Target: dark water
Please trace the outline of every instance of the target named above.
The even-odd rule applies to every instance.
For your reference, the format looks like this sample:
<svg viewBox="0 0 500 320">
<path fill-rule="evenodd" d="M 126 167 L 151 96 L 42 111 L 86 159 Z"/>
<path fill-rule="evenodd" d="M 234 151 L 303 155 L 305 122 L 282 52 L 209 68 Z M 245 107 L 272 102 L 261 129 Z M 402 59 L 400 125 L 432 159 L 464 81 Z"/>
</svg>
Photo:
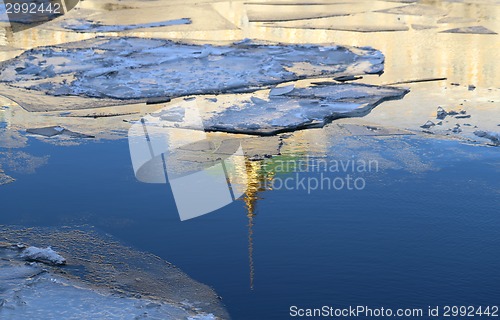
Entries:
<svg viewBox="0 0 500 320">
<path fill-rule="evenodd" d="M 289 319 L 289 308 L 293 305 L 306 308 L 316 308 L 325 305 L 337 307 L 364 305 L 372 307 L 406 308 L 436 306 L 500 305 L 500 254 L 499 168 L 500 156 L 497 148 L 467 146 L 455 142 L 404 138 L 435 170 L 415 173 L 400 169 L 389 169 L 367 176 L 367 189 L 360 191 L 316 191 L 309 194 L 303 190 L 275 190 L 260 193 L 252 223 L 254 288 L 250 289 L 249 222 L 244 201 L 238 201 L 216 212 L 180 223 L 168 185 L 143 184 L 136 181 L 131 167 L 127 141 L 88 143 L 75 147 L 58 147 L 32 140 L 25 151 L 38 156 L 51 155 L 47 165 L 38 168 L 35 174 L 13 174 L 18 181 L 0 188 L 1 210 L 0 223 L 27 226 L 93 225 L 138 249 L 154 253 L 175 264 L 195 279 L 212 286 L 221 295 L 233 319 Z M 391 140 L 373 140 L 374 148 L 383 149 Z M 309 177 L 318 173 L 302 173 Z"/>
</svg>

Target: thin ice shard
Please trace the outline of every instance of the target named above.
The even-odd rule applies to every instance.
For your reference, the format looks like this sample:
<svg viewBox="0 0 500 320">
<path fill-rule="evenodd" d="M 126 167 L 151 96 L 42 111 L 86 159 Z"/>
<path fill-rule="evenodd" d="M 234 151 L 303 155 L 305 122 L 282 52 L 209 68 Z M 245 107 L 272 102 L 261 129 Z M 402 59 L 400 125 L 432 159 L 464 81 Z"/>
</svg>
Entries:
<svg viewBox="0 0 500 320">
<path fill-rule="evenodd" d="M 468 27 L 463 27 L 451 29 L 443 31 L 441 32 L 444 33 L 453 33 L 472 34 L 491 34 L 496 35 L 497 33 L 485 27 L 481 26 L 470 26 Z"/>
<path fill-rule="evenodd" d="M 108 25 L 96 23 L 88 20 L 78 19 L 70 21 L 65 21 L 61 24 L 64 28 L 78 32 L 117 32 L 140 29 L 149 28 L 163 27 L 177 25 L 183 25 L 192 23 L 191 19 L 187 18 L 182 18 L 180 19 L 170 20 L 148 23 L 143 23 L 123 25 Z"/>
</svg>

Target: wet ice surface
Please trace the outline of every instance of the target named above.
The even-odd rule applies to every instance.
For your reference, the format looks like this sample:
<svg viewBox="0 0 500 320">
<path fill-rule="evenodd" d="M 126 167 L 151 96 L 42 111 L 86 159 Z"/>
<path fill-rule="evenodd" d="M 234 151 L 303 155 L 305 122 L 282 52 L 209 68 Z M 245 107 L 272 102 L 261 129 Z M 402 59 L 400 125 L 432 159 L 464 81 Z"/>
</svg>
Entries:
<svg viewBox="0 0 500 320">
<path fill-rule="evenodd" d="M 294 131 L 300 129 L 323 126 L 335 119 L 346 117 L 360 117 L 365 115 L 378 104 L 386 100 L 400 99 L 409 91 L 399 88 L 384 87 L 356 84 L 326 83 L 328 84 L 299 88 L 286 87 L 281 90 L 275 89 L 271 90 L 269 97 L 260 98 L 254 95 L 238 104 L 233 105 L 221 112 L 217 112 L 205 122 L 205 128 L 210 131 L 220 131 L 263 135 Z"/>
<path fill-rule="evenodd" d="M 5 63 L 2 72 L 2 80 L 8 87 L 29 89 L 54 96 L 79 96 L 120 100 L 147 101 L 152 98 L 248 91 L 255 91 L 262 87 L 310 77 L 337 76 L 347 79 L 357 79 L 352 75 L 382 72 L 384 57 L 379 51 L 369 48 L 348 48 L 336 46 L 292 45 L 260 45 L 244 42 L 228 46 L 201 46 L 182 44 L 156 39 L 123 38 L 98 38 L 98 39 L 27 51 L 18 58 Z M 203 114 L 205 130 L 266 135 L 312 127 L 320 127 L 337 118 L 344 117 L 363 116 L 382 101 L 400 98 L 408 91 L 404 89 L 334 82 L 294 89 L 293 83 L 287 87 L 273 88 L 267 97 L 263 98 L 261 92 L 249 94 L 248 100 L 228 106 L 219 106 L 209 115 Z M 49 137 L 64 135 L 72 137 L 93 137 L 77 133 L 59 126 L 27 129 L 27 133 Z M 36 101 L 24 103 L 19 97 L 20 105 L 27 105 L 36 110 Z M 235 94 L 233 98 L 240 99 L 240 95 Z"/>
<path fill-rule="evenodd" d="M 69 246 L 76 246 L 74 252 L 64 254 L 68 259 L 68 267 L 55 267 L 54 263 L 65 259 L 53 250 L 15 245 L 0 242 L 0 317 L 11 319 L 54 319 L 62 317 L 66 319 L 152 319 L 217 319 L 211 312 L 204 312 L 205 308 L 211 310 L 220 318 L 227 318 L 225 312 L 217 307 L 216 299 L 212 300 L 210 290 L 181 274 L 181 272 L 157 258 L 144 254 L 149 260 L 141 265 L 142 270 L 134 271 L 133 261 L 140 257 L 141 253 L 121 248 L 123 251 L 113 251 L 112 256 L 104 257 L 105 252 L 101 250 L 98 255 L 102 257 L 102 262 L 89 246 L 99 243 L 112 250 L 121 249 L 116 244 L 93 233 L 76 230 L 59 231 L 34 229 L 9 229 L 2 226 L 2 237 L 14 240 L 31 239 L 38 242 L 47 242 L 54 238 L 59 239 L 58 246 L 64 250 L 72 250 Z M 171 281 L 179 287 L 175 297 L 167 293 L 170 285 L 165 281 Z M 114 255 L 124 256 L 130 254 L 128 259 L 120 264 L 115 261 Z M 155 284 L 158 288 L 148 288 L 152 275 L 156 277 L 163 273 L 162 279 L 154 278 Z M 192 291 L 197 292 L 181 299 L 182 293 Z M 160 268 L 161 272 L 152 273 L 156 268 Z M 86 255 L 92 254 L 92 262 Z M 39 262 L 25 262 L 35 260 Z M 34 260 L 33 254 L 37 254 Z"/>
<path fill-rule="evenodd" d="M 9 319 L 33 319 L 37 318 L 50 319 L 64 318 L 69 319 L 143 319 L 188 319 L 191 315 L 183 309 L 167 304 L 141 299 L 129 298 L 95 290 L 64 278 L 46 272 L 31 278 L 22 277 L 23 268 L 22 266 L 13 270 L 3 270 L 8 274 L 18 274 L 17 278 L 22 283 L 2 293 L 2 304 L 0 308 L 0 315 Z M 207 315 L 206 319 L 216 319 Z"/>
<path fill-rule="evenodd" d="M 191 45 L 156 39 L 124 38 L 97 38 L 97 39 L 57 46 L 35 49 L 26 52 L 17 58 L 7 62 L 2 67 L 2 82 L 12 87 L 38 91 L 43 94 L 62 96 L 80 96 L 128 100 L 167 96 L 172 97 L 197 94 L 222 93 L 296 80 L 306 77 L 348 74 L 378 73 L 382 71 L 384 58 L 379 51 L 369 48 L 349 48 L 337 46 L 293 45 L 258 45 L 244 42 L 230 46 Z"/>
</svg>

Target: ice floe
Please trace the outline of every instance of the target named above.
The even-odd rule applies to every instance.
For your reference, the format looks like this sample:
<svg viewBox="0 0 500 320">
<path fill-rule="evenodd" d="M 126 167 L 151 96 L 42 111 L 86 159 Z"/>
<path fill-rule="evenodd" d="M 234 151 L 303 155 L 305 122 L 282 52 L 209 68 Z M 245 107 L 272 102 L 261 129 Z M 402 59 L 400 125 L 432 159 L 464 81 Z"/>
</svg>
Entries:
<svg viewBox="0 0 500 320">
<path fill-rule="evenodd" d="M 318 85 L 301 88 L 286 87 L 273 89 L 268 97 L 257 96 L 253 95 L 240 103 L 234 104 L 220 112 L 216 112 L 204 121 L 205 129 L 209 131 L 221 131 L 239 133 L 267 135 L 313 127 L 321 127 L 338 118 L 365 116 L 373 108 L 383 101 L 402 98 L 408 91 L 400 88 L 375 86 L 360 84 L 336 84 L 328 83 L 324 85 Z"/>
<path fill-rule="evenodd" d="M 148 100 L 157 97 L 174 97 L 200 94 L 233 92 L 246 89 L 272 85 L 304 78 L 351 74 L 378 73 L 383 70 L 384 55 L 373 48 L 350 48 L 338 46 L 296 45 L 265 45 L 244 43 L 227 46 L 195 45 L 176 43 L 168 40 L 131 38 L 98 38 L 85 41 L 29 50 L 18 57 L 3 64 L 0 70 L 3 84 L 19 90 L 26 89 L 30 92 L 37 92 L 54 96 L 79 96 L 99 98 Z M 0 91 L 7 96 L 12 93 Z"/>
<path fill-rule="evenodd" d="M 440 120 L 444 120 L 447 116 L 455 116 L 461 113 L 458 112 L 453 110 L 447 111 L 442 107 L 440 105 L 437 109 L 436 115 L 436 119 Z"/>
<path fill-rule="evenodd" d="M 403 88 L 352 83 L 327 82 L 298 87 L 292 84 L 273 88 L 269 90 L 261 90 L 251 93 L 232 95 L 218 95 L 219 99 L 213 98 L 182 100 L 173 101 L 162 109 L 152 113 L 141 120 L 146 126 L 151 126 L 206 131 L 215 131 L 266 136 L 286 132 L 290 132 L 302 129 L 322 127 L 338 118 L 361 117 L 367 114 L 375 107 L 384 101 L 403 98 L 409 90 Z M 188 121 L 184 117 L 189 113 L 195 113 L 199 119 L 196 123 Z M 192 119 L 197 117 L 187 116 Z"/>
</svg>

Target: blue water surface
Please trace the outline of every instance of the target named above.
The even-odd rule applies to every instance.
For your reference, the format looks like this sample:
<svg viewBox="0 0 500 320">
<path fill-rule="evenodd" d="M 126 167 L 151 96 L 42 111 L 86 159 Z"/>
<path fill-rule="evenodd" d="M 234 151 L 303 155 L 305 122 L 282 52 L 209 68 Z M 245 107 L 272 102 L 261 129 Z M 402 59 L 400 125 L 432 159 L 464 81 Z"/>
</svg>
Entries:
<svg viewBox="0 0 500 320">
<path fill-rule="evenodd" d="M 234 319 L 290 319 L 289 307 L 317 308 L 324 305 L 342 308 L 356 305 L 397 308 L 422 308 L 427 311 L 428 306 L 463 305 L 500 305 L 500 266 L 499 155 L 498 148 L 476 147 L 455 142 L 408 137 L 403 139 L 435 169 L 418 172 L 389 168 L 380 173 L 368 174 L 366 187 L 363 191 L 325 190 L 308 193 L 303 190 L 274 190 L 259 193 L 254 216 L 249 218 L 245 203 L 239 200 L 216 212 L 181 223 L 168 185 L 142 184 L 135 179 L 131 165 L 127 141 L 87 142 L 78 146 L 55 146 L 30 138 L 29 145 L 24 151 L 36 156 L 50 156 L 47 165 L 39 167 L 34 174 L 11 173 L 18 181 L 0 188 L 1 209 L 0 224 L 30 226 L 92 225 L 136 248 L 153 253 L 175 264 L 196 280 L 212 286 L 220 296 Z M 379 150 L 392 141 L 374 138 L 371 144 Z M 301 173 L 311 178 L 319 173 Z"/>
</svg>

